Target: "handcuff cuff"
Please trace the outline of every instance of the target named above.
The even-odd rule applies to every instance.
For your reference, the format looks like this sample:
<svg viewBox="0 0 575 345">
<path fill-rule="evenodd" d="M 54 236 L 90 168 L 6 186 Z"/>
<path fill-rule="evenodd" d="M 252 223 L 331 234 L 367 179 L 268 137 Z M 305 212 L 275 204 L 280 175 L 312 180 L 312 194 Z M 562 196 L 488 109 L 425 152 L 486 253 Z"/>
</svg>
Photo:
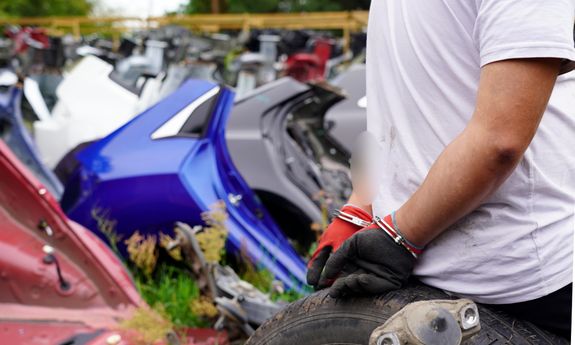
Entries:
<svg viewBox="0 0 575 345">
<path fill-rule="evenodd" d="M 345 221 L 361 227 L 364 228 L 372 224 L 373 223 L 364 220 L 356 216 L 350 214 L 346 212 L 340 210 L 336 210 L 333 214 L 333 216 Z"/>
<path fill-rule="evenodd" d="M 376 216 L 373 218 L 373 222 L 369 222 L 341 210 L 336 210 L 333 214 L 333 216 L 352 224 L 365 228 L 373 224 L 377 225 L 382 230 L 391 237 L 393 241 L 402 246 L 417 259 L 423 252 L 424 248 L 416 245 L 407 240 L 401 233 L 396 225 L 395 218 L 395 212 L 385 218 L 390 218 L 392 225 L 389 224 L 386 220 Z"/>
<path fill-rule="evenodd" d="M 405 238 L 401 233 L 398 228 L 391 225 L 386 220 L 376 216 L 374 218 L 374 223 L 381 229 L 385 232 L 399 245 L 401 245 L 405 248 L 417 259 L 423 252 L 424 247 L 417 246 L 412 243 Z M 390 218 L 393 224 L 394 213 L 386 218 Z"/>
</svg>

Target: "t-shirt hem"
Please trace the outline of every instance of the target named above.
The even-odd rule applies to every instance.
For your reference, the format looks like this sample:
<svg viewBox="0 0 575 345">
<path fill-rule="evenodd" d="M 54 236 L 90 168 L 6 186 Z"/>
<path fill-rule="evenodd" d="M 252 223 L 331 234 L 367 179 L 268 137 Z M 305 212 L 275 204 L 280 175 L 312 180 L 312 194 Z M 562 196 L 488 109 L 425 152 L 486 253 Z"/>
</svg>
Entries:
<svg viewBox="0 0 575 345">
<path fill-rule="evenodd" d="M 481 67 L 494 62 L 512 59 L 535 58 L 557 58 L 571 61 L 575 61 L 575 48 L 559 45 L 555 45 L 553 46 L 540 46 L 536 47 L 530 46 L 514 46 L 504 47 L 482 54 L 480 63 Z"/>
</svg>

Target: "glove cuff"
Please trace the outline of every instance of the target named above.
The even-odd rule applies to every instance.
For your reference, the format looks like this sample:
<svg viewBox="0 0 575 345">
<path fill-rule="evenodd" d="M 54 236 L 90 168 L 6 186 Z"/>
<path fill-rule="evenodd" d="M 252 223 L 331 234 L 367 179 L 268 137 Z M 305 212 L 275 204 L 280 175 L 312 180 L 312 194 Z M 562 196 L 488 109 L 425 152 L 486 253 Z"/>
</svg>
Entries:
<svg viewBox="0 0 575 345">
<path fill-rule="evenodd" d="M 350 204 L 345 204 L 341 209 L 336 211 L 333 216 L 338 218 L 349 223 L 353 224 L 362 228 L 366 227 L 372 224 L 373 220 L 371 215 L 362 209 L 354 205 Z"/>
<path fill-rule="evenodd" d="M 382 230 L 386 233 L 399 245 L 401 245 L 405 248 L 417 259 L 423 252 L 423 247 L 417 246 L 410 242 L 404 237 L 396 226 L 394 226 L 395 223 L 393 214 L 390 214 L 382 219 L 376 216 L 374 219 L 375 224 Z"/>
</svg>

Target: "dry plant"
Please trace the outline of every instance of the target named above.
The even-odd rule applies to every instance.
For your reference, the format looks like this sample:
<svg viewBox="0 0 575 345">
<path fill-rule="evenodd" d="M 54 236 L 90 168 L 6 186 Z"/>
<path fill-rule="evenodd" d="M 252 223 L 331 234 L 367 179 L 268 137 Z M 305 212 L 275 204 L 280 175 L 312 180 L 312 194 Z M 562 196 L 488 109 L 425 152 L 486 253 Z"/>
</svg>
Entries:
<svg viewBox="0 0 575 345">
<path fill-rule="evenodd" d="M 128 331 L 131 341 L 138 345 L 147 345 L 156 343 L 164 340 L 169 333 L 173 333 L 174 329 L 174 325 L 172 324 L 164 311 L 162 306 L 159 306 L 156 311 L 147 307 L 137 308 L 131 318 L 121 322 L 120 327 L 123 330 Z"/>
<path fill-rule="evenodd" d="M 91 217 L 97 222 L 97 226 L 98 230 L 104 234 L 108 240 L 113 251 L 118 255 L 120 255 L 118 244 L 121 240 L 121 236 L 116 233 L 117 221 L 110 219 L 109 211 L 98 207 L 96 207 L 91 210 Z"/>
<path fill-rule="evenodd" d="M 176 261 L 181 262 L 183 259 L 181 248 L 182 247 L 176 246 L 172 246 L 171 244 L 177 241 L 176 240 L 176 239 L 170 236 L 163 233 L 160 233 L 160 246 L 165 249 L 168 254 L 170 255 L 170 257 Z"/>
<path fill-rule="evenodd" d="M 190 308 L 192 312 L 196 315 L 200 317 L 210 318 L 211 319 L 216 317 L 219 313 L 216 307 L 211 299 L 205 296 L 201 296 L 200 298 L 192 300 L 190 303 Z"/>
<path fill-rule="evenodd" d="M 130 238 L 125 241 L 130 261 L 134 263 L 146 276 L 147 278 L 151 278 L 152 274 L 154 271 L 158 258 L 158 251 L 156 246 L 157 242 L 156 236 L 152 235 L 142 236 L 137 230 Z"/>
<path fill-rule="evenodd" d="M 196 238 L 207 262 L 216 263 L 221 262 L 228 234 L 228 231 L 225 224 L 228 218 L 225 203 L 221 201 L 219 201 L 211 207 L 209 211 L 202 213 L 202 218 L 206 225 L 200 233 L 196 234 Z"/>
</svg>

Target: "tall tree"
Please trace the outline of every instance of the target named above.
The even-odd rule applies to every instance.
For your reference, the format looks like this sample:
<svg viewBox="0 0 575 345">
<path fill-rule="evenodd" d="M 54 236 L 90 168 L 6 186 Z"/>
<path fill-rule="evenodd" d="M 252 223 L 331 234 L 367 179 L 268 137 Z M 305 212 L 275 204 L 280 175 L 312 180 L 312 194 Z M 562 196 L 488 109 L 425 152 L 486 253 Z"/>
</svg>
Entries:
<svg viewBox="0 0 575 345">
<path fill-rule="evenodd" d="M 0 0 L 0 14 L 12 17 L 35 17 L 58 16 L 84 16 L 90 14 L 94 6 L 95 0 L 52 0 L 48 1 L 44 0 Z"/>
<path fill-rule="evenodd" d="M 219 3 L 217 7 L 221 12 L 234 13 L 253 13 L 274 12 L 278 12 L 278 5 L 282 0 L 256 0 L 258 1 L 250 0 L 190 0 L 186 7 L 184 8 L 184 12 L 188 14 L 203 13 L 213 13 L 214 3 L 215 2 Z"/>
<path fill-rule="evenodd" d="M 211 0 L 190 0 L 187 4 L 184 9 L 184 13 L 189 14 L 193 14 L 210 13 L 211 11 Z"/>
<path fill-rule="evenodd" d="M 233 13 L 271 13 L 278 12 L 280 9 L 281 0 L 259 0 L 255 1 L 251 0 L 227 0 L 227 5 L 228 12 Z"/>
<path fill-rule="evenodd" d="M 220 0 L 211 0 L 211 11 L 213 14 L 217 14 L 220 13 Z"/>
<path fill-rule="evenodd" d="M 210 13 L 212 8 L 211 4 L 215 1 L 219 1 L 219 8 L 222 12 L 237 13 L 263 13 L 286 12 L 332 11 L 353 10 L 365 10 L 369 8 L 370 0 L 256 0 L 190 0 L 185 9 L 185 13 L 191 14 L 196 13 Z"/>
</svg>

